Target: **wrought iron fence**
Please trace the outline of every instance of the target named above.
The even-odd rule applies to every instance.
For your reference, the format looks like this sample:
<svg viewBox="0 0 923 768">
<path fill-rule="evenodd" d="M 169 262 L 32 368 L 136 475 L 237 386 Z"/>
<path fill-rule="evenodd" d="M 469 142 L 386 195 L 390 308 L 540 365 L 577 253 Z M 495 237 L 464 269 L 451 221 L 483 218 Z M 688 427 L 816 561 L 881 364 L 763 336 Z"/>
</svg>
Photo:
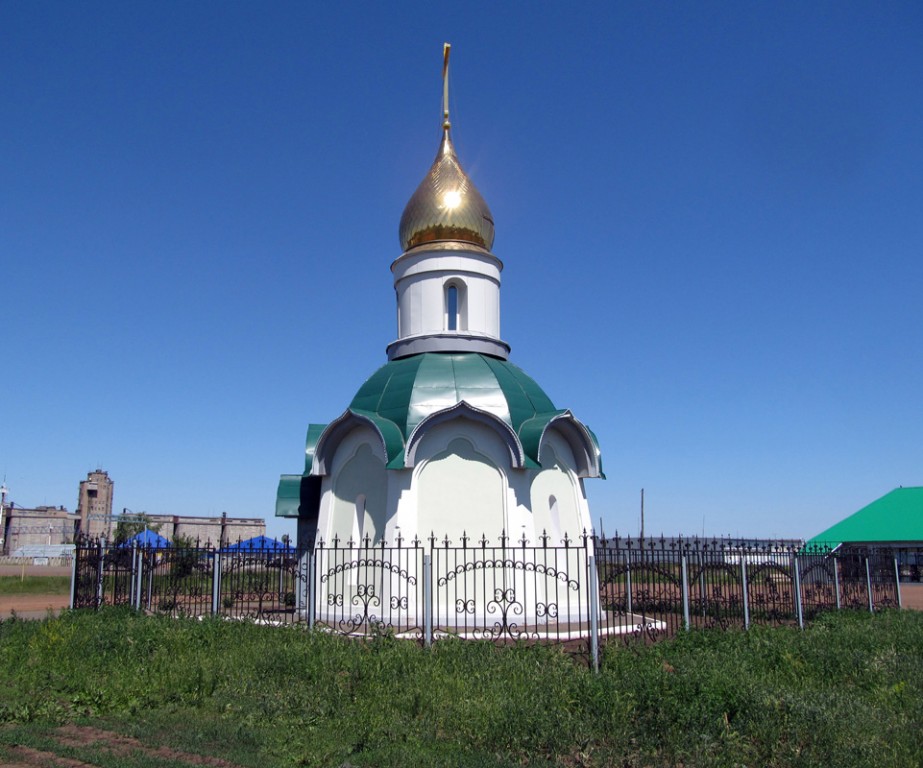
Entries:
<svg viewBox="0 0 923 768">
<path fill-rule="evenodd" d="M 299 623 L 354 637 L 386 632 L 428 643 L 443 636 L 510 641 L 583 643 L 594 660 L 601 642 L 648 642 L 693 628 L 746 628 L 756 624 L 802 625 L 824 611 L 848 608 L 870 610 L 900 605 L 900 558 L 894 550 L 810 550 L 794 542 L 741 543 L 728 540 L 599 538 L 586 534 L 553 547 L 545 534 L 537 546 L 502 534 L 496 541 L 462 539 L 460 546 L 432 537 L 427 541 L 320 543 L 311 552 L 288 547 L 245 550 L 207 545 L 153 548 L 84 540 L 77 543 L 72 588 L 72 608 L 122 604 L 153 613 L 194 616 L 212 615 L 277 624 Z"/>
<path fill-rule="evenodd" d="M 844 608 L 878 609 L 900 605 L 897 555 L 892 549 L 832 550 L 826 547 L 809 547 L 793 542 L 742 543 L 729 540 L 687 538 L 634 540 L 617 538 L 597 541 L 594 550 L 599 579 L 601 618 L 607 633 L 649 639 L 672 635 L 682 629 L 716 627 L 749 627 L 755 624 L 802 626 L 822 612 Z"/>
</svg>

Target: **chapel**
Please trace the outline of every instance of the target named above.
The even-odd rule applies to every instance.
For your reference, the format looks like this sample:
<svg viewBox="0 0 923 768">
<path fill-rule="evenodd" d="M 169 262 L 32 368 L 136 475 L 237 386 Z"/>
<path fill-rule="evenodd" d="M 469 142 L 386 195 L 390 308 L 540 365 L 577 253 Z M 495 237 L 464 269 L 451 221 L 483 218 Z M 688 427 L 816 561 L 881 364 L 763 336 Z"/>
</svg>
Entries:
<svg viewBox="0 0 923 768">
<path fill-rule="evenodd" d="M 344 411 L 328 423 L 308 425 L 302 473 L 280 477 L 275 514 L 296 519 L 299 548 L 439 541 L 458 546 L 504 537 L 552 547 L 593 528 L 583 480 L 603 476 L 599 446 L 593 432 L 567 409 L 558 408 L 533 378 L 509 361 L 510 345 L 500 337 L 501 260 L 493 253 L 495 222 L 486 201 L 463 169 L 453 145 L 448 103 L 448 44 L 444 47 L 443 112 L 436 158 L 405 206 L 399 225 L 400 255 L 390 264 L 397 305 L 397 336 L 387 347 L 387 361 L 362 384 Z"/>
</svg>

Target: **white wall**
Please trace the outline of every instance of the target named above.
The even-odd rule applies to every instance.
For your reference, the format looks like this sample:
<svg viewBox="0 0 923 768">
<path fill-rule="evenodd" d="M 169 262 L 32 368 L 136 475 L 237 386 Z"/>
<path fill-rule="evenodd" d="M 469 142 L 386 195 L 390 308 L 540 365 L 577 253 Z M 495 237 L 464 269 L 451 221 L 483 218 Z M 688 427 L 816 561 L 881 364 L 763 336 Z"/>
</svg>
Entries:
<svg viewBox="0 0 923 768">
<path fill-rule="evenodd" d="M 367 534 L 373 543 L 380 540 L 384 533 L 389 515 L 386 471 L 383 450 L 378 436 L 369 428 L 356 428 L 337 446 L 328 476 L 323 480 L 320 516 L 318 529 L 325 542 L 331 542 L 336 535 L 342 545 L 351 538 L 357 543 Z"/>
</svg>

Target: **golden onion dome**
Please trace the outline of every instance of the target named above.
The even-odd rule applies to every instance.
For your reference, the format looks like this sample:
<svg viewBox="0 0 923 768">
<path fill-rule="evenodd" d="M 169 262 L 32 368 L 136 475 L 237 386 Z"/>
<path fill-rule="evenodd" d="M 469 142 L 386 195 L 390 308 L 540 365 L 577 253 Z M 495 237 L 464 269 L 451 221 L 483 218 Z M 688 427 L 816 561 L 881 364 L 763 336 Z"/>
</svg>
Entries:
<svg viewBox="0 0 923 768">
<path fill-rule="evenodd" d="M 450 126 L 447 118 L 443 125 L 443 137 L 433 165 L 408 202 L 401 217 L 399 232 L 400 244 L 405 251 L 422 244 L 439 241 L 453 241 L 471 243 L 490 250 L 494 240 L 494 222 L 487 204 L 468 176 L 461 167 L 450 138 Z"/>
</svg>

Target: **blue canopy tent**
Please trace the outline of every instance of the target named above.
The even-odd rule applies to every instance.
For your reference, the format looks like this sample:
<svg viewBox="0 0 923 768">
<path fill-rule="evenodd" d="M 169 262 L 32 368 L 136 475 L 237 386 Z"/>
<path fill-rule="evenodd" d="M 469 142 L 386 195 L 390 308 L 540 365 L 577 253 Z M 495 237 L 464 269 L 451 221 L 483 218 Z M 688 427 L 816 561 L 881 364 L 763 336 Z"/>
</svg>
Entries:
<svg viewBox="0 0 923 768">
<path fill-rule="evenodd" d="M 258 555 L 265 554 L 289 556 L 294 556 L 296 550 L 289 545 L 264 535 L 260 535 L 231 545 L 227 545 L 220 550 L 222 553 L 235 554 Z"/>
<path fill-rule="evenodd" d="M 126 547 L 130 547 L 134 545 L 151 549 L 163 549 L 171 546 L 170 541 L 152 530 L 145 528 L 143 531 L 126 540 L 121 546 Z"/>
</svg>

